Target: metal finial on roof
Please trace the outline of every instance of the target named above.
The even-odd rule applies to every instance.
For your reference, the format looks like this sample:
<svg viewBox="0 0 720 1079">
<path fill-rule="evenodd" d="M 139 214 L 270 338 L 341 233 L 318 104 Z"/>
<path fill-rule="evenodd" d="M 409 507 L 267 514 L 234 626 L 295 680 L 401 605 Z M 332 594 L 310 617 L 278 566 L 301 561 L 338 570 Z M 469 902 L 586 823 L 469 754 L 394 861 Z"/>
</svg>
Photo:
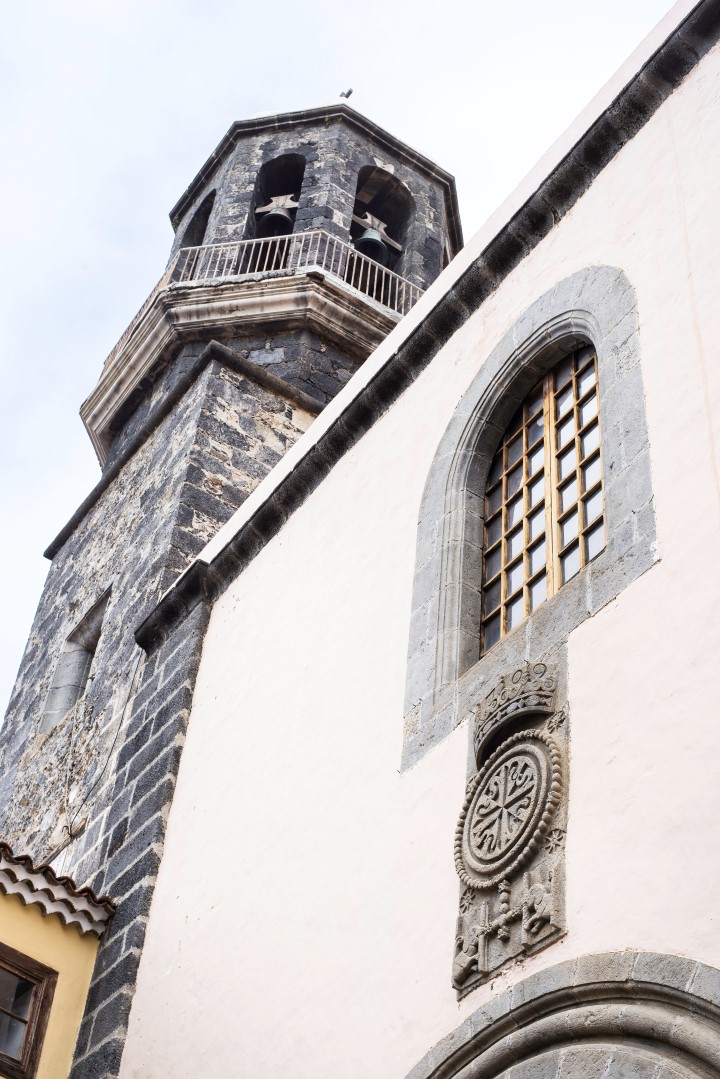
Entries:
<svg viewBox="0 0 720 1079">
<path fill-rule="evenodd" d="M 353 93 L 353 89 L 351 88 L 346 91 L 340 93 L 339 97 L 348 99 L 351 95 Z"/>
</svg>

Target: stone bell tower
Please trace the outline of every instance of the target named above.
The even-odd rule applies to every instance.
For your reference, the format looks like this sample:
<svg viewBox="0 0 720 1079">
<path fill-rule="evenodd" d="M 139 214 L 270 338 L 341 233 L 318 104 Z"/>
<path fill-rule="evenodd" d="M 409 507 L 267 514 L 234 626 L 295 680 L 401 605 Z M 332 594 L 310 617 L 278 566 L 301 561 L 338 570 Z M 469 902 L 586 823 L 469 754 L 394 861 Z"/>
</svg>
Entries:
<svg viewBox="0 0 720 1079">
<path fill-rule="evenodd" d="M 151 880 L 159 864 L 162 828 L 148 826 L 159 804 L 166 818 L 181 749 L 182 737 L 162 740 L 157 717 L 151 730 L 137 718 L 149 694 L 162 692 L 167 717 L 186 713 L 188 685 L 146 685 L 145 657 L 133 634 L 154 603 L 307 428 L 462 245 L 453 179 L 445 172 L 344 104 L 235 123 L 171 211 L 176 236 L 167 269 L 113 350 L 80 412 L 103 470 L 98 483 L 46 550 L 51 566 L 0 736 L 0 839 L 121 901 L 139 879 Z"/>
</svg>

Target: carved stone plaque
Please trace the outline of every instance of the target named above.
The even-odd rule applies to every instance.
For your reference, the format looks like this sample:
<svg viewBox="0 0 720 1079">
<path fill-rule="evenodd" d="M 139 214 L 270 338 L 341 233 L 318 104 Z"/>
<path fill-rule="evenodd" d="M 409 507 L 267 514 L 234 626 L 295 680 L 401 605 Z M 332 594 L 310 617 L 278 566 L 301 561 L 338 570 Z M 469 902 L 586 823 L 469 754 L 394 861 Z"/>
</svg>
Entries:
<svg viewBox="0 0 720 1079">
<path fill-rule="evenodd" d="M 539 663 L 524 666 L 499 683 L 477 709 L 473 735 L 478 770 L 469 779 L 455 837 L 455 865 L 462 884 L 452 981 L 461 996 L 507 963 L 556 939 L 564 930 L 564 863 L 565 809 L 563 791 L 567 738 L 566 713 L 554 711 L 557 679 L 551 668 Z"/>
</svg>

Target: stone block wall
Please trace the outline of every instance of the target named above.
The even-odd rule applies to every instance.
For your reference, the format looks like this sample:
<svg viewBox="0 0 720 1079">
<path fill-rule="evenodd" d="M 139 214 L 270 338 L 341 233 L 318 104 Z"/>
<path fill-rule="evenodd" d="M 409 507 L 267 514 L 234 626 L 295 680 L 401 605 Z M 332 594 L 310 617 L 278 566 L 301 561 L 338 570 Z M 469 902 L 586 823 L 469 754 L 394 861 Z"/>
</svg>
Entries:
<svg viewBox="0 0 720 1079">
<path fill-rule="evenodd" d="M 95 877 L 96 887 L 117 897 L 119 908 L 101 945 L 76 1049 L 72 1079 L 93 1079 L 118 1075 L 139 963 L 190 711 L 209 609 L 203 604 L 184 622 L 182 628 L 143 663 L 141 684 L 135 695 L 122 749 L 117 758 L 113 779 L 107 790 L 107 807 L 101 828 L 104 864 Z"/>
<path fill-rule="evenodd" d="M 308 426 L 319 407 L 250 361 L 243 370 L 231 366 L 233 354 L 219 346 L 201 351 L 192 345 L 156 384 L 156 408 L 185 377 L 184 391 L 170 412 L 161 420 L 145 402 L 140 410 L 146 423 L 127 421 L 124 463 L 118 446 L 114 473 L 54 556 L 0 737 L 0 835 L 18 851 L 31 850 L 37 861 L 50 858 L 71 832 L 78 835 L 55 859 L 55 869 L 102 888 L 98 873 L 108 860 L 107 812 L 123 759 L 134 695 L 143 683 L 142 654 L 133 633 L 156 600 Z M 110 594 L 87 686 L 78 703 L 52 724 L 44 723 L 46 700 L 63 645 L 85 614 L 109 588 Z"/>
</svg>

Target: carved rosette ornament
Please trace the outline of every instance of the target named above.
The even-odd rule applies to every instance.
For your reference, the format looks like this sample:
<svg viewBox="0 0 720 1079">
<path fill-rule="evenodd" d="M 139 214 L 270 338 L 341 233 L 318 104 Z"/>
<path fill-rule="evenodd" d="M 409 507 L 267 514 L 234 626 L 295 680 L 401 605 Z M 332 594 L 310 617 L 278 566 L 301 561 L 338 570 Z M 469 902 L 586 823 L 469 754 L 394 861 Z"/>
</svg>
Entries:
<svg viewBox="0 0 720 1079">
<path fill-rule="evenodd" d="M 567 713 L 555 707 L 557 676 L 545 663 L 527 664 L 500 682 L 476 710 L 473 738 L 478 769 L 468 782 L 455 837 L 455 867 L 462 883 L 452 981 L 461 996 L 509 962 L 551 942 L 564 932 L 564 843 L 566 816 L 563 779 L 567 754 Z"/>
</svg>

